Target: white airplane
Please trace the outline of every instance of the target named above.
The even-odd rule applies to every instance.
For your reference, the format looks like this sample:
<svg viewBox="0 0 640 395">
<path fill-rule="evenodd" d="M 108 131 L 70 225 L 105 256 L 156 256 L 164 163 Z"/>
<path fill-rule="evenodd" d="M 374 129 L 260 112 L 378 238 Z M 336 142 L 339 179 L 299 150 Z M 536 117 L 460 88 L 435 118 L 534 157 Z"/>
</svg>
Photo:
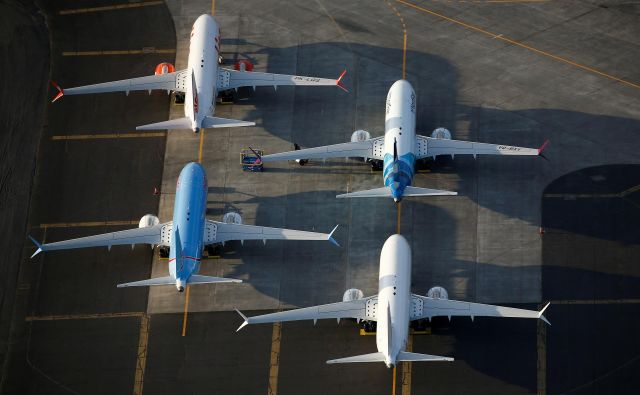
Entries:
<svg viewBox="0 0 640 395">
<path fill-rule="evenodd" d="M 436 129 L 431 137 L 416 135 L 415 129 L 416 121 L 416 95 L 410 83 L 405 80 L 398 80 L 390 88 L 386 101 L 385 133 L 383 137 L 372 138 L 368 132 L 359 130 L 353 133 L 351 142 L 261 156 L 263 162 L 290 160 L 322 159 L 340 157 L 360 157 L 367 161 L 383 161 L 383 171 L 384 187 L 370 190 L 341 194 L 337 198 L 364 197 L 392 197 L 397 203 L 405 196 L 455 195 L 458 193 L 433 189 L 419 188 L 411 186 L 414 174 L 416 160 L 441 155 L 454 155 L 470 154 L 474 156 L 482 154 L 538 156 L 549 142 L 547 141 L 538 149 L 464 141 L 452 140 L 450 132 L 443 128 Z"/>
<path fill-rule="evenodd" d="M 328 240 L 337 245 L 332 236 L 337 227 L 329 234 L 295 230 L 247 225 L 206 220 L 207 180 L 203 167 L 197 163 L 189 163 L 183 168 L 178 179 L 176 188 L 173 221 L 160 223 L 156 216 L 147 215 L 141 219 L 139 228 L 44 244 L 39 243 L 29 236 L 37 248 L 32 258 L 42 251 L 50 251 L 103 246 L 110 248 L 114 245 L 125 245 L 146 244 L 170 247 L 170 254 L 168 264 L 169 276 L 116 285 L 118 288 L 137 286 L 175 285 L 178 291 L 183 292 L 187 284 L 200 284 L 243 281 L 235 279 L 198 275 L 203 248 L 208 245 L 234 240 L 263 240 L 264 244 L 268 240 Z"/>
<path fill-rule="evenodd" d="M 527 318 L 540 319 L 550 325 L 543 314 L 549 303 L 540 312 L 530 310 L 452 300 L 440 297 L 419 296 L 410 292 L 411 280 L 411 249 L 405 238 L 396 234 L 388 238 L 383 247 L 380 258 L 379 291 L 377 295 L 364 298 L 361 290 L 353 289 L 347 290 L 341 302 L 251 317 L 247 317 L 237 310 L 244 320 L 237 331 L 249 324 L 267 323 L 304 320 L 314 320 L 335 318 L 339 321 L 343 318 L 354 318 L 358 320 L 377 321 L 376 341 L 378 352 L 326 361 L 330 363 L 384 362 L 389 368 L 402 361 L 453 361 L 453 358 L 407 352 L 406 347 L 410 321 L 441 316 L 469 316 L 472 320 L 477 316 Z"/>
<path fill-rule="evenodd" d="M 337 80 L 311 77 L 254 72 L 238 71 L 219 67 L 218 61 L 220 50 L 220 27 L 212 16 L 205 14 L 197 18 L 191 31 L 190 46 L 187 69 L 174 71 L 172 65 L 164 63 L 156 67 L 156 75 L 64 89 L 52 82 L 58 93 L 53 100 L 54 102 L 63 96 L 123 91 L 127 94 L 131 91 L 143 91 L 162 90 L 185 93 L 184 118 L 138 126 L 136 130 L 181 129 L 191 129 L 196 133 L 201 128 L 214 128 L 248 126 L 252 126 L 256 123 L 214 117 L 215 103 L 218 91 L 234 89 L 241 87 L 296 85 L 315 86 L 338 86 L 346 91 L 341 81 L 347 71 L 345 70 Z"/>
</svg>

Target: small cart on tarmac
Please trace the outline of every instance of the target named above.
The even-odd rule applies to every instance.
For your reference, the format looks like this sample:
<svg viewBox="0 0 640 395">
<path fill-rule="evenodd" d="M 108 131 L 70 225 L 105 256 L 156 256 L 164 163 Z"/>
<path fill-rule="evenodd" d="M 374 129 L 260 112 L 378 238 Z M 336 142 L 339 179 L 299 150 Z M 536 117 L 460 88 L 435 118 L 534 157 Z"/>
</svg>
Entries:
<svg viewBox="0 0 640 395">
<path fill-rule="evenodd" d="M 255 149 L 247 148 L 249 149 L 243 149 L 240 154 L 241 160 L 242 170 L 250 172 L 263 172 L 263 165 L 261 159 L 263 154 L 263 150 Z"/>
</svg>

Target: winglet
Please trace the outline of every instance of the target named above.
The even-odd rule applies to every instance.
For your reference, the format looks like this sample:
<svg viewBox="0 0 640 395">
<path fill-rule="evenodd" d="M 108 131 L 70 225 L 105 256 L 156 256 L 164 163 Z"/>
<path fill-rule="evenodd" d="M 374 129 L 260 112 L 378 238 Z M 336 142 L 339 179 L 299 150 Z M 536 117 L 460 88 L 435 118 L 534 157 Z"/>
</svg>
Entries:
<svg viewBox="0 0 640 395">
<path fill-rule="evenodd" d="M 541 156 L 543 151 L 549 143 L 550 142 L 549 139 L 546 139 L 544 143 L 542 144 L 538 150 L 538 155 Z"/>
<path fill-rule="evenodd" d="M 31 257 L 32 258 L 39 254 L 39 253 L 43 251 L 43 246 L 32 237 L 29 234 L 29 239 L 38 247 L 37 249 Z"/>
<path fill-rule="evenodd" d="M 340 247 L 339 243 L 332 237 L 334 233 L 337 229 L 339 227 L 339 223 L 338 225 L 336 225 L 330 233 L 328 237 L 328 240 L 338 247 Z"/>
<path fill-rule="evenodd" d="M 549 301 L 539 312 L 538 314 L 538 318 L 542 320 L 547 324 L 550 326 L 551 326 L 550 322 L 545 318 L 543 314 L 545 310 L 549 307 L 550 303 Z"/>
<path fill-rule="evenodd" d="M 336 85 L 340 88 L 346 92 L 349 92 L 342 83 L 342 80 L 345 75 L 346 75 L 347 71 L 346 68 L 341 74 L 336 81 Z"/>
<path fill-rule="evenodd" d="M 58 84 L 51 80 L 49 80 L 50 84 L 55 88 L 57 89 L 58 93 L 54 98 L 53 97 L 52 103 L 54 102 L 63 96 L 64 96 L 64 91 Z"/>
<path fill-rule="evenodd" d="M 249 324 L 248 318 L 241 312 L 237 309 L 234 310 L 243 318 L 244 322 L 240 325 L 236 331 L 236 332 L 240 331 L 243 327 Z"/>
</svg>

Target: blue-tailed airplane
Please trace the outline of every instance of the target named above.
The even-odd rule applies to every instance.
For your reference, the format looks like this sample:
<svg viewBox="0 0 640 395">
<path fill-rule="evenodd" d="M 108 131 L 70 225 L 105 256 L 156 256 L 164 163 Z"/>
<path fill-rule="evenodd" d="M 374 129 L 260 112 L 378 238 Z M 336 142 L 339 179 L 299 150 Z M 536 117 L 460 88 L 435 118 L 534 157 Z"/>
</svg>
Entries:
<svg viewBox="0 0 640 395">
<path fill-rule="evenodd" d="M 297 160 L 302 166 L 309 159 L 322 159 L 340 157 L 361 157 L 367 162 L 378 163 L 382 160 L 384 187 L 338 195 L 337 198 L 366 197 L 392 197 L 397 203 L 405 196 L 455 195 L 458 193 L 434 189 L 420 188 L 411 186 L 415 170 L 415 163 L 417 159 L 434 158 L 439 155 L 453 155 L 470 154 L 474 156 L 482 154 L 499 155 L 514 155 L 539 156 L 548 142 L 547 140 L 539 149 L 456 140 L 452 140 L 450 132 L 443 128 L 436 129 L 430 137 L 416 135 L 416 95 L 410 83 L 405 80 L 398 80 L 390 88 L 386 101 L 385 135 L 373 139 L 368 132 L 360 130 L 353 133 L 351 142 L 261 156 L 261 161 L 266 162 L 288 160 Z"/>
<path fill-rule="evenodd" d="M 337 225 L 330 234 L 220 222 L 205 219 L 208 186 L 205 171 L 199 163 L 189 163 L 181 170 L 176 189 L 173 221 L 159 224 L 157 218 L 151 226 L 147 226 L 141 221 L 140 228 L 102 234 L 46 244 L 41 244 L 30 237 L 38 248 L 32 258 L 42 251 L 49 251 L 103 246 L 124 245 L 147 244 L 170 247 L 169 266 L 169 276 L 121 284 L 117 287 L 165 285 L 175 285 L 179 292 L 184 291 L 186 285 L 227 282 L 242 282 L 242 280 L 198 275 L 203 248 L 208 245 L 234 240 L 270 240 L 274 239 L 291 240 L 328 240 L 337 245 L 332 237 Z"/>
</svg>

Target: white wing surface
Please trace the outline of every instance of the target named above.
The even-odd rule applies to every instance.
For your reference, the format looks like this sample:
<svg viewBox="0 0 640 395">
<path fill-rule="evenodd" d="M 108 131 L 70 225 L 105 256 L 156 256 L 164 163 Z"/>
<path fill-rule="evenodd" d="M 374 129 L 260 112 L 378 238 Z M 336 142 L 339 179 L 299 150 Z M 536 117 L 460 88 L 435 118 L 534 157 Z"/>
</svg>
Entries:
<svg viewBox="0 0 640 395">
<path fill-rule="evenodd" d="M 372 297 L 346 302 L 340 302 L 280 312 L 251 317 L 247 317 L 239 311 L 235 310 L 243 317 L 244 321 L 238 329 L 238 331 L 248 324 L 257 324 L 279 322 L 307 320 L 312 320 L 338 318 L 353 318 L 361 320 L 365 319 L 370 320 L 376 320 L 372 317 L 368 317 L 366 313 L 367 301 L 373 298 L 377 298 L 377 295 Z"/>
<path fill-rule="evenodd" d="M 63 241 L 50 243 L 42 245 L 30 237 L 39 249 L 31 256 L 33 257 L 42 251 L 48 251 L 74 249 L 104 246 L 110 247 L 116 245 L 153 244 L 162 244 L 163 234 L 163 229 L 167 225 L 171 226 L 171 222 L 168 222 L 150 227 L 138 228 L 115 232 L 79 238 Z"/>
<path fill-rule="evenodd" d="M 54 84 L 59 93 L 53 100 L 54 101 L 65 95 L 75 95 L 99 93 L 141 91 L 161 90 L 182 92 L 186 92 L 186 87 L 190 77 L 188 70 L 175 71 L 177 72 L 135 78 L 109 82 L 83 86 L 64 89 Z"/>
<path fill-rule="evenodd" d="M 332 238 L 333 234 L 337 228 L 337 225 L 329 234 L 323 233 L 277 228 L 228 223 L 206 220 L 204 233 L 204 244 L 211 244 L 234 240 L 264 240 L 328 240 L 337 245 L 337 242 Z"/>
<path fill-rule="evenodd" d="M 417 136 L 418 148 L 418 159 L 430 157 L 435 157 L 439 155 L 475 155 L 503 155 L 526 156 L 537 156 L 541 154 L 548 142 L 546 142 L 538 149 L 495 144 L 482 143 L 467 141 L 444 139 L 438 139 L 422 136 Z"/>
<path fill-rule="evenodd" d="M 310 159 L 321 159 L 343 157 L 358 157 L 376 159 L 382 160 L 384 155 L 384 136 L 359 142 L 351 142 L 292 151 L 261 156 L 262 162 L 268 162 L 289 160 Z"/>
<path fill-rule="evenodd" d="M 543 313 L 549 305 L 549 303 L 540 311 L 522 309 L 493 305 L 443 299 L 438 299 L 412 294 L 411 320 L 415 320 L 440 316 L 463 316 L 476 317 L 480 316 L 493 317 L 528 318 L 540 319 L 550 325 L 549 321 L 544 317 Z"/>
<path fill-rule="evenodd" d="M 337 79 L 331 79 L 302 76 L 265 73 L 259 72 L 239 71 L 223 68 L 218 69 L 218 77 L 217 86 L 218 90 L 224 90 L 233 89 L 241 87 L 274 86 L 337 86 L 346 90 L 342 84 L 342 79 L 346 73 L 346 69 Z"/>
</svg>

